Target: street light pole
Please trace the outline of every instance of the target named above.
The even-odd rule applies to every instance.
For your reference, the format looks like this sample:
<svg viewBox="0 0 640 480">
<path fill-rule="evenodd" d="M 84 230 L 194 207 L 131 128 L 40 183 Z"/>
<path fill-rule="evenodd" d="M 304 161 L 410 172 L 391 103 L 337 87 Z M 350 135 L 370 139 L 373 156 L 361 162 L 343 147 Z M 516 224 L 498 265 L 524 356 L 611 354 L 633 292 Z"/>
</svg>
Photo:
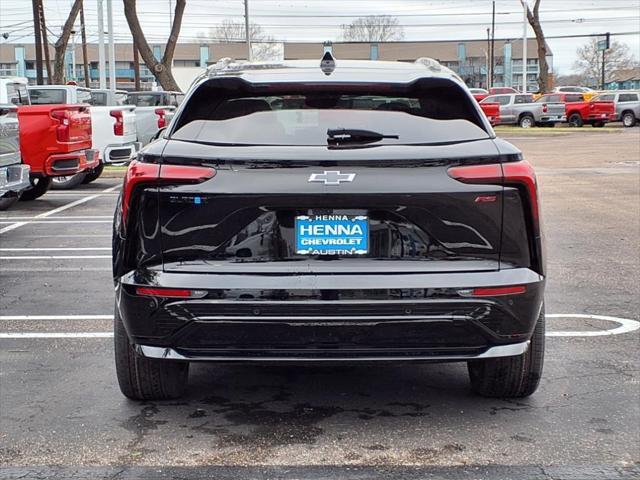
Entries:
<svg viewBox="0 0 640 480">
<path fill-rule="evenodd" d="M 116 79 L 115 56 L 115 50 L 113 28 L 113 23 L 112 0 L 107 0 L 107 22 L 108 30 L 109 52 L 109 75 L 110 85 L 109 87 L 111 91 L 116 91 Z"/>
<path fill-rule="evenodd" d="M 526 1 L 527 0 L 521 0 L 523 8 L 523 45 L 522 49 L 523 55 L 522 64 L 523 62 L 522 71 L 522 76 L 523 80 L 522 85 L 522 93 L 527 93 L 527 30 L 527 11 L 528 7 Z"/>
<path fill-rule="evenodd" d="M 97 8 L 98 30 L 98 45 L 99 67 L 99 89 L 106 89 L 106 64 L 104 46 L 104 41 L 103 0 L 97 0 Z"/>
<path fill-rule="evenodd" d="M 249 15 L 249 11 L 248 0 L 244 0 L 245 16 L 245 34 L 247 50 L 247 59 L 250 63 L 252 60 L 251 43 L 250 28 Z"/>
</svg>

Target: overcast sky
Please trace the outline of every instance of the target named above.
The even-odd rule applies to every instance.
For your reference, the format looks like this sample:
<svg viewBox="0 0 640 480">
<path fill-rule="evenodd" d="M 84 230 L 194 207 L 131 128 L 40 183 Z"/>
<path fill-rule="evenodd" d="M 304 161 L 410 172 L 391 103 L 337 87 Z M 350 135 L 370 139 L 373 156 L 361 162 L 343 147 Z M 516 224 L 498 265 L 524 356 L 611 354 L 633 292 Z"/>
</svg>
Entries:
<svg viewBox="0 0 640 480">
<path fill-rule="evenodd" d="M 268 35 L 278 40 L 289 41 L 341 40 L 341 25 L 363 15 L 384 14 L 397 16 L 404 29 L 405 40 L 427 40 L 484 39 L 491 20 L 491 0 L 249 0 L 251 20 L 261 25 Z M 640 0 L 541 0 L 541 15 L 544 32 L 549 37 L 598 33 L 636 32 L 631 34 L 612 37 L 629 45 L 636 58 L 640 57 Z M 243 21 L 244 9 L 243 0 L 188 0 L 180 39 L 185 42 L 196 41 L 198 36 L 227 19 Z M 0 0 L 0 33 L 9 33 L 9 39 L 0 42 L 33 42 L 31 0 Z M 175 6 L 175 0 L 137 0 L 140 19 L 149 41 L 164 42 L 169 31 L 171 6 Z M 522 10 L 519 0 L 496 0 L 496 38 L 513 38 L 522 36 Z M 576 49 L 589 39 L 583 38 L 550 38 L 548 42 L 554 54 L 554 67 L 562 74 L 571 73 Z M 50 31 L 58 34 L 74 0 L 44 0 L 46 21 Z M 115 41 L 131 41 L 121 0 L 113 0 Z M 97 0 L 84 0 L 89 41 L 97 41 Z M 533 36 L 533 31 L 529 28 L 529 36 Z"/>
</svg>

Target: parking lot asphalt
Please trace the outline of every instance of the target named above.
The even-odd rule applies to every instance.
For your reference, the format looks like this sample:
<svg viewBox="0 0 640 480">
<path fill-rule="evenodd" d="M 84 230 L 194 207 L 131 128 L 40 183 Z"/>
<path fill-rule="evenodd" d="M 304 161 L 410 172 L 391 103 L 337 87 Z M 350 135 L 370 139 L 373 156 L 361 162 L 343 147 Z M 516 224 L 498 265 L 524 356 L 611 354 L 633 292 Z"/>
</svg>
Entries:
<svg viewBox="0 0 640 480">
<path fill-rule="evenodd" d="M 471 394 L 464 364 L 439 364 L 412 366 L 281 367 L 194 365 L 187 395 L 179 401 L 138 403 L 125 399 L 117 388 L 110 335 L 113 295 L 110 267 L 111 220 L 121 180 L 101 179 L 76 191 L 53 191 L 34 202 L 21 202 L 0 217 L 0 478 L 188 478 L 517 478 L 521 479 L 640 478 L 640 329 L 640 246 L 640 128 L 611 132 L 546 136 L 510 134 L 510 139 L 536 167 L 541 188 L 548 252 L 548 279 L 546 301 L 549 333 L 544 377 L 537 393 L 524 400 L 485 399 Z M 192 468 L 205 465 L 212 467 L 204 471 Z"/>
</svg>

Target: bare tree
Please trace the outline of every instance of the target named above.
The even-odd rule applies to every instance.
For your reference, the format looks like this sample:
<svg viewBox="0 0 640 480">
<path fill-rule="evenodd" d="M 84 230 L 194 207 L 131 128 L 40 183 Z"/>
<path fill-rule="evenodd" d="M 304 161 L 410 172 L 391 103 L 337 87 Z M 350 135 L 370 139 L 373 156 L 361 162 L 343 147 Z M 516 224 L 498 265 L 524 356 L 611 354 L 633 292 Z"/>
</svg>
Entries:
<svg viewBox="0 0 640 480">
<path fill-rule="evenodd" d="M 160 61 L 156 59 L 151 48 L 148 43 L 139 22 L 136 7 L 136 0 L 123 0 L 124 6 L 125 16 L 135 43 L 145 64 L 154 75 L 157 80 L 165 90 L 180 90 L 172 74 L 171 68 L 176 45 L 180 31 L 184 11 L 186 4 L 186 0 L 176 0 L 173 21 L 169 37 L 166 43 L 164 53 Z"/>
<path fill-rule="evenodd" d="M 574 65 L 574 69 L 582 75 L 587 81 L 593 85 L 597 85 L 601 76 L 602 62 L 602 52 L 597 49 L 597 39 L 594 37 L 586 44 L 578 48 L 576 53 L 577 59 Z M 616 70 L 630 68 L 634 66 L 635 62 L 628 46 L 616 41 L 611 41 L 610 48 L 605 53 L 605 77 L 606 81 L 610 80 L 612 73 Z"/>
<path fill-rule="evenodd" d="M 344 40 L 349 41 L 380 42 L 388 41 L 401 40 L 404 38 L 404 31 L 397 17 L 386 15 L 373 15 L 371 16 L 360 17 L 348 24 L 342 24 Z"/>
<path fill-rule="evenodd" d="M 267 35 L 263 28 L 258 24 L 250 22 L 249 29 L 250 38 L 252 43 L 252 56 L 253 60 L 262 61 L 274 59 L 280 53 L 280 44 L 271 37 Z M 244 22 L 236 22 L 225 18 L 217 28 L 210 28 L 208 35 L 201 35 L 198 37 L 204 41 L 213 41 L 223 43 L 246 42 L 246 32 Z"/>
<path fill-rule="evenodd" d="M 62 32 L 54 46 L 54 67 L 53 84 L 60 84 L 64 83 L 65 73 L 65 69 L 64 60 L 70 36 L 76 19 L 82 5 L 82 0 L 75 0 L 72 6 L 69 14 L 62 28 Z"/>
<path fill-rule="evenodd" d="M 524 3 L 527 13 L 528 21 L 535 33 L 537 42 L 537 48 L 539 71 L 538 81 L 539 91 L 543 93 L 548 91 L 550 84 L 549 66 L 546 58 L 548 54 L 548 46 L 541 26 L 539 14 L 539 7 L 542 0 L 535 0 L 533 11 L 529 8 L 528 4 Z M 523 66 L 523 72 L 526 72 L 526 66 Z"/>
</svg>

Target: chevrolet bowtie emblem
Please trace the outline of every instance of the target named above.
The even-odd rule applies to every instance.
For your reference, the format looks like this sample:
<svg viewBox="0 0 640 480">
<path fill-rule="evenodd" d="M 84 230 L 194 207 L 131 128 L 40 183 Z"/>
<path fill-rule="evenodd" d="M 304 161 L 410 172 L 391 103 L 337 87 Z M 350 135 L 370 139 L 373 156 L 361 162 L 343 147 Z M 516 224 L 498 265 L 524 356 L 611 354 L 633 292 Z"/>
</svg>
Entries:
<svg viewBox="0 0 640 480">
<path fill-rule="evenodd" d="M 353 173 L 342 173 L 339 171 L 325 171 L 322 173 L 312 173 L 309 178 L 307 182 L 321 182 L 327 185 L 338 185 L 342 182 L 352 182 L 357 174 Z"/>
</svg>

